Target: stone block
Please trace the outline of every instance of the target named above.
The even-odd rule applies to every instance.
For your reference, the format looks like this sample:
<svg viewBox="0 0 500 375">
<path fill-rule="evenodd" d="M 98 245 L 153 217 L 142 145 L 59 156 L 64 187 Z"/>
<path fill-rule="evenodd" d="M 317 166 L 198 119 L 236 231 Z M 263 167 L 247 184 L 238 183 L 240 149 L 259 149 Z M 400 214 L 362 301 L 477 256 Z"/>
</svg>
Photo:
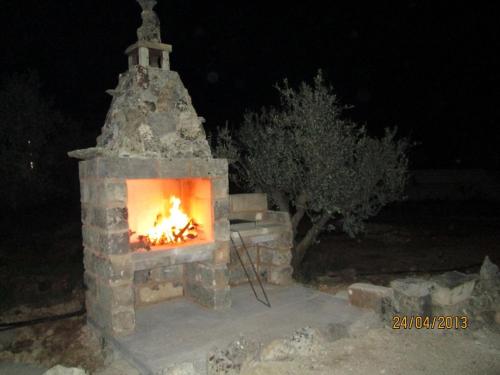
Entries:
<svg viewBox="0 0 500 375">
<path fill-rule="evenodd" d="M 219 266 L 214 266 L 213 271 L 209 272 L 208 271 L 207 277 L 210 277 L 211 274 L 213 278 L 212 284 L 214 288 L 226 288 L 229 283 L 229 275 L 228 268 L 224 265 L 217 265 Z"/>
<path fill-rule="evenodd" d="M 228 287 L 221 289 L 208 288 L 204 287 L 200 284 L 196 283 L 191 283 L 187 282 L 185 290 L 185 295 L 188 296 L 196 302 L 203 306 L 211 308 L 215 310 L 220 310 L 231 307 L 231 300 L 230 287 Z"/>
<path fill-rule="evenodd" d="M 163 159 L 158 160 L 158 173 L 160 177 L 165 178 L 184 178 L 191 177 L 190 171 L 191 167 L 191 159 L 179 159 L 175 160 Z"/>
<path fill-rule="evenodd" d="M 85 179 L 80 181 L 80 200 L 82 204 L 89 204 L 91 201 L 91 194 L 93 187 L 94 181 L 89 179 Z"/>
<path fill-rule="evenodd" d="M 226 264 L 230 262 L 230 249 L 229 242 L 220 242 L 215 250 L 214 249 L 213 256 L 213 260 L 214 264 Z"/>
<path fill-rule="evenodd" d="M 78 163 L 79 167 L 79 173 L 80 181 L 81 181 L 89 177 L 95 176 L 95 171 L 97 167 L 97 164 L 96 159 L 88 159 L 90 160 L 85 160 L 81 161 Z"/>
<path fill-rule="evenodd" d="M 134 283 L 135 285 L 144 284 L 150 281 L 151 279 L 151 270 L 150 270 L 144 269 L 146 270 L 139 270 L 134 272 Z"/>
<path fill-rule="evenodd" d="M 136 300 L 138 304 L 151 304 L 170 299 L 182 296 L 184 292 L 182 284 L 174 282 L 164 282 L 160 283 L 155 283 L 148 285 L 149 284 L 138 286 L 136 288 Z"/>
<path fill-rule="evenodd" d="M 264 217 L 264 212 L 248 211 L 250 212 L 239 212 L 233 213 L 230 211 L 228 216 L 230 220 L 234 220 L 253 221 L 262 221 L 263 215 Z M 231 226 L 236 229 L 238 226 L 238 224 L 232 224 Z"/>
<path fill-rule="evenodd" d="M 95 197 L 97 196 L 96 192 L 98 191 L 97 185 L 99 180 L 98 180 L 94 178 L 93 179 L 89 179 L 85 180 L 80 183 L 81 200 L 82 206 L 85 204 L 89 206 L 94 206 L 99 203 L 95 202 Z"/>
<path fill-rule="evenodd" d="M 92 209 L 88 207 L 88 205 L 84 203 L 82 203 L 81 208 L 81 223 L 84 224 L 90 225 L 92 219 L 90 214 L 92 211 Z"/>
<path fill-rule="evenodd" d="M 259 252 L 257 246 L 252 246 L 246 247 L 246 252 L 244 247 L 237 247 L 231 246 L 230 256 L 231 264 L 240 264 L 240 258 L 246 266 L 246 264 L 250 265 L 250 259 L 254 264 L 255 265 L 259 263 Z M 238 253 L 240 257 L 238 257 Z"/>
<path fill-rule="evenodd" d="M 293 236 L 292 232 L 288 230 L 283 226 L 281 230 L 276 231 L 277 227 L 272 229 L 276 232 L 269 234 L 267 238 L 263 236 L 256 237 L 256 241 L 253 242 L 259 243 L 259 247 L 266 247 L 271 249 L 282 248 L 289 248 L 293 247 Z"/>
<path fill-rule="evenodd" d="M 101 231 L 99 234 L 99 244 L 98 248 L 102 253 L 107 254 L 126 254 L 130 252 L 129 238 L 128 231 L 111 232 L 107 231 Z"/>
<path fill-rule="evenodd" d="M 111 283 L 119 284 L 121 282 L 128 283 L 132 283 L 134 275 L 134 267 L 129 255 L 111 255 L 109 256 L 96 258 L 95 265 L 96 275 L 102 280 Z"/>
<path fill-rule="evenodd" d="M 88 291 L 93 297 L 97 296 L 97 289 L 96 280 L 95 276 L 92 275 L 87 272 L 85 272 L 84 275 L 84 284 L 86 291 Z"/>
<path fill-rule="evenodd" d="M 290 215 L 288 212 L 280 211 L 276 211 L 266 210 L 265 214 L 264 215 L 263 220 L 275 223 L 283 224 L 287 226 L 291 226 L 291 220 Z"/>
<path fill-rule="evenodd" d="M 261 263 L 265 263 L 270 264 L 277 266 L 281 266 L 290 265 L 292 257 L 291 249 L 287 248 L 276 248 L 260 247 L 259 245 L 259 258 Z"/>
<path fill-rule="evenodd" d="M 205 159 L 202 158 L 198 159 L 190 159 L 191 164 L 190 175 L 190 176 L 195 177 L 207 177 L 211 175 L 213 175 L 212 167 L 209 159 Z"/>
<path fill-rule="evenodd" d="M 84 265 L 84 269 L 86 273 L 96 274 L 96 254 L 90 250 L 86 248 L 84 250 L 83 259 Z"/>
<path fill-rule="evenodd" d="M 131 309 L 125 308 L 127 309 L 121 309 L 117 311 L 112 312 L 111 317 L 111 327 L 112 334 L 118 336 L 127 335 L 133 332 L 135 328 L 135 312 L 134 308 L 129 308 Z"/>
<path fill-rule="evenodd" d="M 267 249 L 272 250 L 284 247 L 279 239 L 272 239 L 274 240 L 258 241 L 259 250 L 260 249 Z"/>
<path fill-rule="evenodd" d="M 434 283 L 433 289 L 431 295 L 433 305 L 443 306 L 452 305 L 462 302 L 470 298 L 476 282 L 476 276 L 468 275 L 455 271 L 451 272 L 448 272 L 438 276 L 433 279 Z"/>
<path fill-rule="evenodd" d="M 375 311 L 378 313 L 382 313 L 383 303 L 384 299 L 388 298 L 392 298 L 393 294 L 393 289 L 385 287 L 371 284 L 363 283 L 356 283 L 348 286 L 348 292 L 349 302 L 353 305 L 362 308 L 370 309 Z"/>
<path fill-rule="evenodd" d="M 127 208 L 94 208 L 91 210 L 92 214 L 90 220 L 91 224 L 99 228 L 112 231 L 117 230 L 128 230 L 128 213 Z"/>
<path fill-rule="evenodd" d="M 99 305 L 111 311 L 113 311 L 122 307 L 134 307 L 134 296 L 133 289 L 131 285 L 117 286 L 111 286 L 101 282 L 97 282 L 98 301 Z"/>
<path fill-rule="evenodd" d="M 293 269 L 291 266 L 277 267 L 272 266 L 268 268 L 267 281 L 272 284 L 281 285 L 287 285 L 291 284 L 293 280 L 292 277 Z"/>
<path fill-rule="evenodd" d="M 209 159 L 210 170 L 209 171 L 209 175 L 215 177 L 226 177 L 227 179 L 228 171 L 228 163 L 227 159 Z"/>
<path fill-rule="evenodd" d="M 499 267 L 492 262 L 491 261 L 488 256 L 486 256 L 483 261 L 483 263 L 480 270 L 480 276 L 481 280 L 490 279 L 495 279 L 498 277 L 499 271 Z"/>
<path fill-rule="evenodd" d="M 431 291 L 433 286 L 432 282 L 416 278 L 393 280 L 390 285 L 394 292 L 393 305 L 396 314 L 411 315 L 430 316 L 432 313 L 432 308 Z"/>
<path fill-rule="evenodd" d="M 96 251 L 99 250 L 99 236 L 100 234 L 98 229 L 90 226 L 90 225 L 85 224 L 83 225 L 82 226 L 82 241 L 85 248 L 87 248 L 92 249 Z"/>
<path fill-rule="evenodd" d="M 122 180 L 102 178 L 87 180 L 81 183 L 81 199 L 82 203 L 94 206 L 103 206 L 126 207 L 127 197 L 127 193 L 125 179 Z"/>
<path fill-rule="evenodd" d="M 212 181 L 212 192 L 214 199 L 223 199 L 228 198 L 229 182 L 227 176 L 225 177 L 213 178 Z"/>
<path fill-rule="evenodd" d="M 107 204 L 120 205 L 125 207 L 127 202 L 127 189 L 126 184 L 124 180 L 120 182 L 115 182 L 105 181 L 103 184 L 103 189 L 102 200 L 99 201 L 100 204 L 106 202 Z"/>
<path fill-rule="evenodd" d="M 91 310 L 87 310 L 87 320 L 103 330 L 110 332 L 112 332 L 111 325 L 112 324 L 111 317 L 111 311 L 104 308 L 97 303 L 89 306 Z"/>
<path fill-rule="evenodd" d="M 227 219 L 229 214 L 229 199 L 225 198 L 226 199 L 219 199 L 215 200 L 214 207 L 214 220 L 223 219 Z"/>
<path fill-rule="evenodd" d="M 499 267 L 490 260 L 488 256 L 486 256 L 481 267 L 479 275 L 481 284 L 485 289 L 490 290 L 495 290 L 500 283 L 500 278 Z"/>
<path fill-rule="evenodd" d="M 98 308 L 99 308 L 97 304 L 97 296 L 92 294 L 86 290 L 85 295 L 85 307 L 86 311 L 87 319 L 91 319 L 95 321 L 97 321 Z"/>
<path fill-rule="evenodd" d="M 230 239 L 230 230 L 229 221 L 226 219 L 220 219 L 214 221 L 214 237 L 215 241 L 229 241 Z"/>
<path fill-rule="evenodd" d="M 231 213 L 251 211 L 267 211 L 267 195 L 263 193 L 255 193 L 253 194 L 234 194 L 230 195 L 230 211 Z"/>
<path fill-rule="evenodd" d="M 294 239 L 293 233 L 291 230 L 291 228 L 288 229 L 290 230 L 286 230 L 281 233 L 279 237 L 279 241 L 281 242 L 281 246 L 284 246 L 289 248 L 293 247 L 293 243 Z"/>
<path fill-rule="evenodd" d="M 248 277 L 244 270 L 241 264 L 235 264 L 233 265 L 232 265 L 228 268 L 229 272 L 229 281 L 230 285 L 236 285 L 248 282 L 248 278 L 249 276 L 252 281 L 256 281 L 256 277 L 253 271 L 250 267 L 251 266 L 245 266 L 247 270 L 248 274 Z"/>
<path fill-rule="evenodd" d="M 131 254 L 133 260 L 134 266 L 136 270 L 151 269 L 158 267 L 168 266 L 187 263 L 209 261 L 213 259 L 213 252 L 216 247 L 216 243 L 203 244 L 176 248 L 165 250 L 161 250 L 146 252 L 135 252 Z"/>
<path fill-rule="evenodd" d="M 122 158 L 116 157 L 108 157 L 106 158 L 97 158 L 97 167 L 95 173 L 96 177 L 117 178 L 158 178 L 158 164 L 157 159 Z"/>
<path fill-rule="evenodd" d="M 163 267 L 159 267 L 152 269 L 150 273 L 152 281 L 162 282 L 163 281 L 180 281 L 183 279 L 184 269 L 183 264 L 168 266 Z"/>
<path fill-rule="evenodd" d="M 228 285 L 229 281 L 229 273 L 227 267 L 224 265 L 214 265 L 206 263 L 193 263 L 189 264 L 186 264 L 185 268 L 186 272 L 185 271 L 186 279 L 187 283 L 199 283 L 203 286 L 207 288 L 222 288 Z"/>
</svg>

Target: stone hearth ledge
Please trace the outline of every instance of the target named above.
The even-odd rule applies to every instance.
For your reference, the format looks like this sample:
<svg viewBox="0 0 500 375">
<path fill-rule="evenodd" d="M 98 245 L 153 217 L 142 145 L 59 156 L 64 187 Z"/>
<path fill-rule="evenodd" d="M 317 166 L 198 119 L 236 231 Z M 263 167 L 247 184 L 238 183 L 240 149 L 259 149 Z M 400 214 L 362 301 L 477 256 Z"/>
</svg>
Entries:
<svg viewBox="0 0 500 375">
<path fill-rule="evenodd" d="M 159 267 L 169 266 L 186 263 L 210 261 L 213 257 L 213 252 L 217 247 L 217 243 L 208 243 L 206 244 L 192 245 L 188 247 L 186 246 L 176 248 L 160 250 L 156 250 L 141 252 L 135 252 L 131 254 L 132 263 L 134 264 L 134 270 L 137 271 Z"/>
</svg>

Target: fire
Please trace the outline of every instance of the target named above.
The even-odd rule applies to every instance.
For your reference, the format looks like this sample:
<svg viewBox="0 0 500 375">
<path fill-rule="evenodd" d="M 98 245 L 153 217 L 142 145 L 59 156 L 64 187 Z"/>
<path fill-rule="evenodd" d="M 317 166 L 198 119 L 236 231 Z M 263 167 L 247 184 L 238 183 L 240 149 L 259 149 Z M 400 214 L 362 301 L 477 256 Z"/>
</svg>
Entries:
<svg viewBox="0 0 500 375">
<path fill-rule="evenodd" d="M 161 211 L 157 216 L 153 226 L 147 231 L 147 235 L 140 236 L 141 239 L 152 245 L 177 244 L 197 237 L 197 224 L 181 209 L 181 200 L 175 196 L 171 196 L 168 202 L 168 211 L 166 206 L 162 213 Z"/>
</svg>

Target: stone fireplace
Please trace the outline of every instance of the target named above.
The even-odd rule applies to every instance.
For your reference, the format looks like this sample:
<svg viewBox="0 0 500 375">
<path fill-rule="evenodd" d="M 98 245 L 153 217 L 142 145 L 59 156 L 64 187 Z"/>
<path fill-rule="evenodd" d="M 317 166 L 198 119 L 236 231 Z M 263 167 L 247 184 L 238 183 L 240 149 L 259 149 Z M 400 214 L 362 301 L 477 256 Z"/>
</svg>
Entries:
<svg viewBox="0 0 500 375">
<path fill-rule="evenodd" d="M 80 160 L 79 164 L 87 319 L 94 326 L 104 333 L 112 336 L 128 334 L 134 332 L 136 312 L 143 306 L 182 297 L 214 310 L 231 307 L 230 286 L 256 279 L 257 274 L 247 275 L 243 264 L 254 264 L 260 279 L 269 283 L 286 284 L 291 281 L 291 249 L 293 237 L 288 213 L 269 211 L 265 194 L 242 194 L 228 197 L 228 165 L 226 160 L 213 158 L 202 125 L 204 120 L 196 114 L 189 95 L 178 74 L 170 69 L 171 46 L 161 42 L 159 19 L 153 10 L 156 0 L 137 0 L 142 8 L 142 24 L 137 31 L 138 41 L 124 51 L 128 58 L 128 71 L 120 75 L 117 88 L 107 91 L 113 98 L 96 147 L 71 151 L 69 155 Z M 234 256 L 247 251 L 251 258 Z"/>
<path fill-rule="evenodd" d="M 138 41 L 125 51 L 129 64 L 128 71 L 120 75 L 117 89 L 107 91 L 113 98 L 96 147 L 69 152 L 71 156 L 79 159 L 81 195 L 87 316 L 89 321 L 100 329 L 113 335 L 126 334 L 134 330 L 136 309 L 141 306 L 183 296 L 211 309 L 222 309 L 230 306 L 229 272 L 229 205 L 227 160 L 213 158 L 202 126 L 203 118 L 197 116 L 188 93 L 177 73 L 170 70 L 169 55 L 172 46 L 161 43 L 159 20 L 153 9 L 156 2 L 152 0 L 140 0 L 142 24 L 137 33 Z"/>
<path fill-rule="evenodd" d="M 231 302 L 227 264 L 229 260 L 229 242 L 227 164 L 225 160 L 209 159 L 191 159 L 169 160 L 165 159 L 98 157 L 80 162 L 80 171 L 83 235 L 87 315 L 91 323 L 115 335 L 128 333 L 134 330 L 136 308 L 145 305 L 183 296 L 209 308 L 218 309 L 229 307 Z M 199 235 L 179 243 L 151 244 L 139 239 L 136 233 L 147 233 L 148 226 L 153 225 L 163 204 L 168 204 L 172 195 L 179 197 L 184 204 L 184 210 L 199 226 Z"/>
</svg>

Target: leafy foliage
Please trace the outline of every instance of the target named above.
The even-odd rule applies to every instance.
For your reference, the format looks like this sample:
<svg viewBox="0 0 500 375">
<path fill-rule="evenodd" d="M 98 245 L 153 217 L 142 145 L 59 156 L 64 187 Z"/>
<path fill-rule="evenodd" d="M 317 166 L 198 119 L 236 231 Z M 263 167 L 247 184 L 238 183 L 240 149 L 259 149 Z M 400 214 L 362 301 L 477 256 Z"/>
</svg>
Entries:
<svg viewBox="0 0 500 375">
<path fill-rule="evenodd" d="M 290 87 L 287 81 L 277 87 L 281 99 L 279 108 L 264 108 L 258 113 L 247 113 L 240 129 L 233 138 L 227 127 L 220 129 L 215 152 L 216 156 L 228 158 L 232 167 L 234 181 L 250 190 L 266 192 L 282 210 L 289 210 L 294 213 L 293 221 L 295 228 L 306 214 L 312 223 L 311 232 L 302 239 L 307 241 L 297 247 L 308 247 L 331 218 L 342 218 L 343 228 L 351 237 L 364 230 L 363 221 L 378 213 L 384 205 L 402 198 L 407 176 L 408 160 L 406 154 L 407 140 L 396 140 L 396 129 L 386 129 L 384 136 L 379 139 L 368 136 L 365 128 L 343 118 L 343 110 L 331 88 L 325 84 L 320 71 L 311 85 L 303 82 L 297 90 Z"/>
<path fill-rule="evenodd" d="M 33 72 L 16 74 L 2 81 L 0 87 L 0 201 L 5 207 L 16 210 L 27 207 L 35 207 L 44 202 L 55 194 L 60 193 L 62 184 L 56 183 L 56 178 L 61 169 L 64 149 L 77 139 L 78 132 L 71 134 L 67 131 L 74 123 L 69 122 L 61 113 L 55 110 L 52 102 L 44 97 L 41 91 L 41 85 L 37 74 Z M 73 130 L 79 130 L 76 125 Z"/>
</svg>

